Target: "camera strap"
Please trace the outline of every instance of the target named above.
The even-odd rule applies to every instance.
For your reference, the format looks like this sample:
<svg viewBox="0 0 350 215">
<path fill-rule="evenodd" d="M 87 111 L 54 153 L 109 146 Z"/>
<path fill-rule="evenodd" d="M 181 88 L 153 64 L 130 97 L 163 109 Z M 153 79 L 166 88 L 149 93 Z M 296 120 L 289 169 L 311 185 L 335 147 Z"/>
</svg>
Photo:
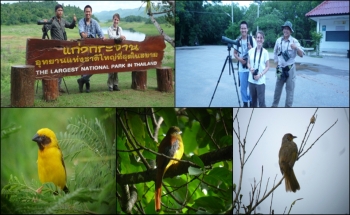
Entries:
<svg viewBox="0 0 350 215">
<path fill-rule="evenodd" d="M 92 23 L 93 25 L 92 20 L 93 19 L 90 19 L 90 23 L 91 24 L 87 25 L 86 20 L 86 18 L 84 18 L 85 28 L 84 26 L 85 34 L 86 32 L 88 39 L 90 37 L 89 33 L 91 33 L 92 34 L 91 30 L 92 28 Z"/>
<path fill-rule="evenodd" d="M 260 61 L 263 50 L 263 47 L 261 47 L 260 56 L 259 57 L 258 64 L 258 68 L 257 69 L 259 70 Z M 254 57 L 254 65 L 255 67 L 255 63 L 256 57 L 257 47 L 256 46 Z"/>
<path fill-rule="evenodd" d="M 281 37 L 281 54 L 282 52 L 282 45 L 283 37 Z M 289 45 L 290 41 L 288 38 L 288 43 L 286 51 L 287 50 L 288 50 Z"/>
</svg>

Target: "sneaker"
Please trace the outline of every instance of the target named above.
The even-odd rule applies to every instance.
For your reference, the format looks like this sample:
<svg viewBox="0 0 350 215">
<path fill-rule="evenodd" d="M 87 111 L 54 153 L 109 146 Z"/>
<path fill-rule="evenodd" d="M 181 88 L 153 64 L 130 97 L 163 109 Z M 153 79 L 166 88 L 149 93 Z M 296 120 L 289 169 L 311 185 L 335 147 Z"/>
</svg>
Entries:
<svg viewBox="0 0 350 215">
<path fill-rule="evenodd" d="M 109 91 L 113 91 L 113 87 L 109 87 Z"/>
<path fill-rule="evenodd" d="M 114 91 L 120 91 L 120 88 L 119 90 L 118 85 L 114 85 L 113 88 Z"/>
</svg>

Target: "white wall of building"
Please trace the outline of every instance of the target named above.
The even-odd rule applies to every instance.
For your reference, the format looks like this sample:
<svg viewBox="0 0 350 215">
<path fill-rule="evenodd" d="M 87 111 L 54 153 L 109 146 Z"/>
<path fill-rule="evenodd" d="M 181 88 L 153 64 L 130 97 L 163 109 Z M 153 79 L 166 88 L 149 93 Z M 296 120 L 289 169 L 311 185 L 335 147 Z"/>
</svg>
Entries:
<svg viewBox="0 0 350 215">
<path fill-rule="evenodd" d="M 314 17 L 310 18 L 317 22 L 317 32 L 322 32 L 323 34 L 323 38 L 321 39 L 320 50 L 322 52 L 326 51 L 327 52 L 347 53 L 347 50 L 349 50 L 349 41 L 346 42 L 342 41 L 326 41 L 326 31 L 349 31 L 349 15 L 345 15 L 347 16 L 336 16 Z"/>
</svg>

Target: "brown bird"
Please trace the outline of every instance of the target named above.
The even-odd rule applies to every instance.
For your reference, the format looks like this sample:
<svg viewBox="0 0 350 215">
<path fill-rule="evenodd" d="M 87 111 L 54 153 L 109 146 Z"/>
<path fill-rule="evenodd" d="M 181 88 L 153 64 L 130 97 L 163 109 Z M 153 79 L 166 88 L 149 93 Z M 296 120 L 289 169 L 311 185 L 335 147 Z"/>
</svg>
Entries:
<svg viewBox="0 0 350 215">
<path fill-rule="evenodd" d="M 313 124 L 314 124 L 316 119 L 314 115 L 313 115 L 310 120 L 310 123 Z"/>
<path fill-rule="evenodd" d="M 298 138 L 289 133 L 288 133 L 283 136 L 282 140 L 282 144 L 279 153 L 279 164 L 281 172 L 284 175 L 286 191 L 291 191 L 296 192 L 296 190 L 300 190 L 300 187 L 293 170 L 293 167 L 298 155 L 298 149 L 296 143 L 293 142 L 293 138 Z"/>
</svg>

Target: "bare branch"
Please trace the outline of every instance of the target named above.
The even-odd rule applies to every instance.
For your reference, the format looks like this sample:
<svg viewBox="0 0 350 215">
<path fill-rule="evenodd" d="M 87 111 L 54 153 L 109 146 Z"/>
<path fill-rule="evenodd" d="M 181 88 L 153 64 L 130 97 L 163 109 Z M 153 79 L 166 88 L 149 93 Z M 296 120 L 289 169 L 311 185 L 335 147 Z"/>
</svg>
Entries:
<svg viewBox="0 0 350 215">
<path fill-rule="evenodd" d="M 306 136 L 308 132 L 309 128 L 311 124 L 311 121 L 308 126 L 305 134 L 300 147 L 299 150 L 300 148 L 299 153 L 299 154 L 302 153 L 303 148 L 304 149 L 306 142 L 306 140 L 304 144 L 304 141 Z M 314 116 L 318 110 L 318 107 L 313 115 Z"/>
<path fill-rule="evenodd" d="M 263 201 L 279 186 L 282 182 L 284 178 L 284 177 L 276 184 L 277 185 L 273 187 L 261 200 L 259 200 L 257 204 L 252 207 L 250 211 L 247 212 L 250 213 L 252 211 Z"/>
<path fill-rule="evenodd" d="M 253 107 L 251 114 L 248 124 L 246 132 L 244 139 L 246 139 L 246 138 L 249 128 L 251 120 L 254 110 L 254 109 Z"/>
<path fill-rule="evenodd" d="M 273 195 L 274 192 L 272 192 L 271 202 L 270 207 L 270 214 L 273 214 L 274 213 L 272 209 Z M 275 182 L 277 175 L 277 173 L 274 180 L 273 186 L 275 186 Z"/>
<path fill-rule="evenodd" d="M 290 214 L 292 207 L 295 203 L 296 201 L 301 200 L 304 198 L 300 198 L 298 199 L 297 199 L 292 203 L 289 211 L 288 214 Z"/>
<path fill-rule="evenodd" d="M 334 124 L 330 126 L 326 131 L 321 134 L 322 135 L 318 137 L 315 141 L 303 154 L 298 157 L 299 160 L 307 151 L 311 149 L 311 148 L 324 134 L 329 130 L 337 123 L 338 119 L 333 123 Z"/>
<path fill-rule="evenodd" d="M 245 164 L 254 150 L 256 146 L 260 140 L 262 136 L 265 132 L 267 127 L 266 126 L 263 132 L 256 143 L 252 150 L 248 156 L 244 163 Z"/>
</svg>

